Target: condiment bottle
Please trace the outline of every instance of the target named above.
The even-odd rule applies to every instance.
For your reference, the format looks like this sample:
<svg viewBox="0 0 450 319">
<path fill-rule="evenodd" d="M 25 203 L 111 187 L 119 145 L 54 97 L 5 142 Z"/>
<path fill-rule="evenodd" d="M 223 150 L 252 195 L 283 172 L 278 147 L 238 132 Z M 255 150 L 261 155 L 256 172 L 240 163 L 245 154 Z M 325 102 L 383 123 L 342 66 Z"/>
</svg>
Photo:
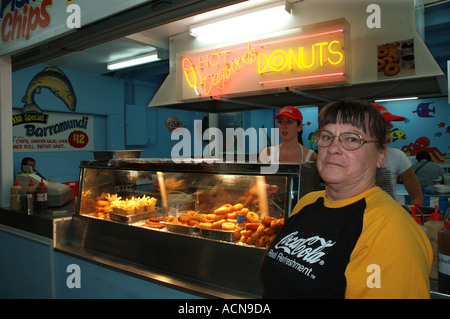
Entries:
<svg viewBox="0 0 450 319">
<path fill-rule="evenodd" d="M 438 279 L 438 258 L 437 235 L 440 229 L 442 229 L 444 226 L 443 216 L 439 215 L 437 204 L 435 210 L 430 216 L 428 221 L 424 223 L 425 228 L 426 226 L 427 231 L 426 233 L 431 243 L 432 248 L 433 252 L 433 261 L 430 276 L 431 279 Z"/>
<path fill-rule="evenodd" d="M 426 228 L 423 224 L 424 220 L 424 216 L 421 210 L 416 205 L 411 207 L 411 215 L 414 220 L 418 223 L 420 227 L 424 232 L 425 234 L 427 233 L 427 229 Z M 422 218 L 420 218 L 417 216 L 416 215 L 416 210 L 419 212 Z"/>
<path fill-rule="evenodd" d="M 438 275 L 438 292 L 446 294 L 450 294 L 450 215 L 450 209 L 446 215 L 446 219 L 444 224 L 444 228 L 440 229 L 438 233 L 438 254 L 439 258 Z"/>
<path fill-rule="evenodd" d="M 17 211 L 21 211 L 22 209 L 21 194 L 22 196 L 22 188 L 18 182 L 17 183 L 17 179 L 15 179 L 15 181 L 12 187 L 11 186 L 10 201 L 10 206 L 11 210 Z"/>
<path fill-rule="evenodd" d="M 44 182 L 42 178 L 41 181 L 38 186 L 36 190 L 36 200 L 37 206 L 36 205 L 37 210 L 37 213 L 44 213 L 47 211 L 48 205 L 48 189 L 45 183 Z"/>
<path fill-rule="evenodd" d="M 28 195 L 32 195 L 33 199 L 33 210 L 31 211 L 36 211 L 37 205 L 36 191 L 37 191 L 36 187 L 31 178 L 30 181 L 27 187 L 26 188 L 26 194 Z"/>
</svg>

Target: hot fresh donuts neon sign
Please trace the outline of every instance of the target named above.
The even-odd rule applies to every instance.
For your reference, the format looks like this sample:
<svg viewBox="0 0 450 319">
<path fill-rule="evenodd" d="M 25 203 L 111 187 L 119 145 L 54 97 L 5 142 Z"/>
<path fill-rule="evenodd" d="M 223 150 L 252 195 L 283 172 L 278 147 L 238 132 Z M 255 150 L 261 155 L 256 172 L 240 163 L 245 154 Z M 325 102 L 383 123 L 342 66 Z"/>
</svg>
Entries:
<svg viewBox="0 0 450 319">
<path fill-rule="evenodd" d="M 305 34 L 298 34 L 287 37 L 243 44 L 195 53 L 182 53 L 177 56 L 178 80 L 178 96 L 180 100 L 199 97 L 218 96 L 292 86 L 310 85 L 345 81 L 346 75 L 346 59 L 345 32 L 344 28 L 333 28 L 335 29 Z"/>
</svg>

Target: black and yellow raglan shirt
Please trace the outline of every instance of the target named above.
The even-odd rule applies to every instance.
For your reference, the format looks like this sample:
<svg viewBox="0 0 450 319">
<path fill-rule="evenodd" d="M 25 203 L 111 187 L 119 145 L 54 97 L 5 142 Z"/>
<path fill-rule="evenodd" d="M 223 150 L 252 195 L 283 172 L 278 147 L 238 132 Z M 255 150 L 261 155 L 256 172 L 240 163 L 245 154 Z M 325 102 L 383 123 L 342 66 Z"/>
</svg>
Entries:
<svg viewBox="0 0 450 319">
<path fill-rule="evenodd" d="M 386 193 L 378 187 L 374 187 L 356 196 L 342 201 L 330 201 L 325 198 L 325 191 L 313 192 L 306 195 L 298 202 L 284 227 L 265 254 L 261 270 L 264 298 L 429 298 L 429 276 L 432 260 L 432 252 L 429 240 L 411 216 Z"/>
</svg>

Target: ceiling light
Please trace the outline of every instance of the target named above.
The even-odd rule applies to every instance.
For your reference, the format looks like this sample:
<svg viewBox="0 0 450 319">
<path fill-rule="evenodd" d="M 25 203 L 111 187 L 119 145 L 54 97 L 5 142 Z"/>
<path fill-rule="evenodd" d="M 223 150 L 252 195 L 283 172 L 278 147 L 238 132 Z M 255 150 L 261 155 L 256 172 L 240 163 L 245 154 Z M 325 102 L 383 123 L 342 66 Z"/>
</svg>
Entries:
<svg viewBox="0 0 450 319">
<path fill-rule="evenodd" d="M 283 2 L 261 7 L 247 11 L 243 14 L 236 15 L 220 20 L 203 24 L 199 24 L 191 27 L 190 32 L 191 36 L 201 38 L 201 40 L 211 40 L 220 39 L 221 42 L 232 39 L 248 37 L 275 31 L 285 26 L 290 14 L 287 9 L 286 3 L 283 0 Z"/>
<path fill-rule="evenodd" d="M 407 100 L 414 100 L 419 98 L 417 97 L 406 97 L 404 98 L 400 98 L 384 99 L 374 100 L 375 103 L 382 102 L 400 101 Z"/>
<path fill-rule="evenodd" d="M 115 70 L 129 67 L 134 66 L 141 65 L 147 63 L 154 62 L 160 60 L 157 53 L 152 54 L 139 56 L 124 60 L 113 62 L 107 64 L 107 69 L 110 70 Z"/>
</svg>

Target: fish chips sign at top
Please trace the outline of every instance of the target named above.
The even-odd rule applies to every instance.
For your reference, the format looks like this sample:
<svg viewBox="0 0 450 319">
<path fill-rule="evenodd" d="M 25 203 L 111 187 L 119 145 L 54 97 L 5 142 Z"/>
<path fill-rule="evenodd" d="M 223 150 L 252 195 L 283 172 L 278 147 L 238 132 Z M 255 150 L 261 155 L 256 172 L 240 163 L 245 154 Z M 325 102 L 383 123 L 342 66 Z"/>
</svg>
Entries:
<svg viewBox="0 0 450 319">
<path fill-rule="evenodd" d="M 348 81 L 347 66 L 347 29 L 345 20 L 341 19 L 339 23 L 311 28 L 307 31 L 292 33 L 282 37 L 272 38 L 226 47 L 211 50 L 183 52 L 177 55 L 177 99 L 182 100 L 194 99 L 200 97 L 214 97 L 241 94 L 288 87 L 298 87 L 314 85 L 337 83 L 344 83 Z"/>
<path fill-rule="evenodd" d="M 125 1 L 121 0 L 96 1 L 90 0 L 0 0 L 0 55 L 9 55 L 23 49 L 67 34 L 75 28 L 80 28 L 90 23 L 98 21 L 120 12 L 142 4 L 152 0 L 129 0 Z"/>
</svg>

